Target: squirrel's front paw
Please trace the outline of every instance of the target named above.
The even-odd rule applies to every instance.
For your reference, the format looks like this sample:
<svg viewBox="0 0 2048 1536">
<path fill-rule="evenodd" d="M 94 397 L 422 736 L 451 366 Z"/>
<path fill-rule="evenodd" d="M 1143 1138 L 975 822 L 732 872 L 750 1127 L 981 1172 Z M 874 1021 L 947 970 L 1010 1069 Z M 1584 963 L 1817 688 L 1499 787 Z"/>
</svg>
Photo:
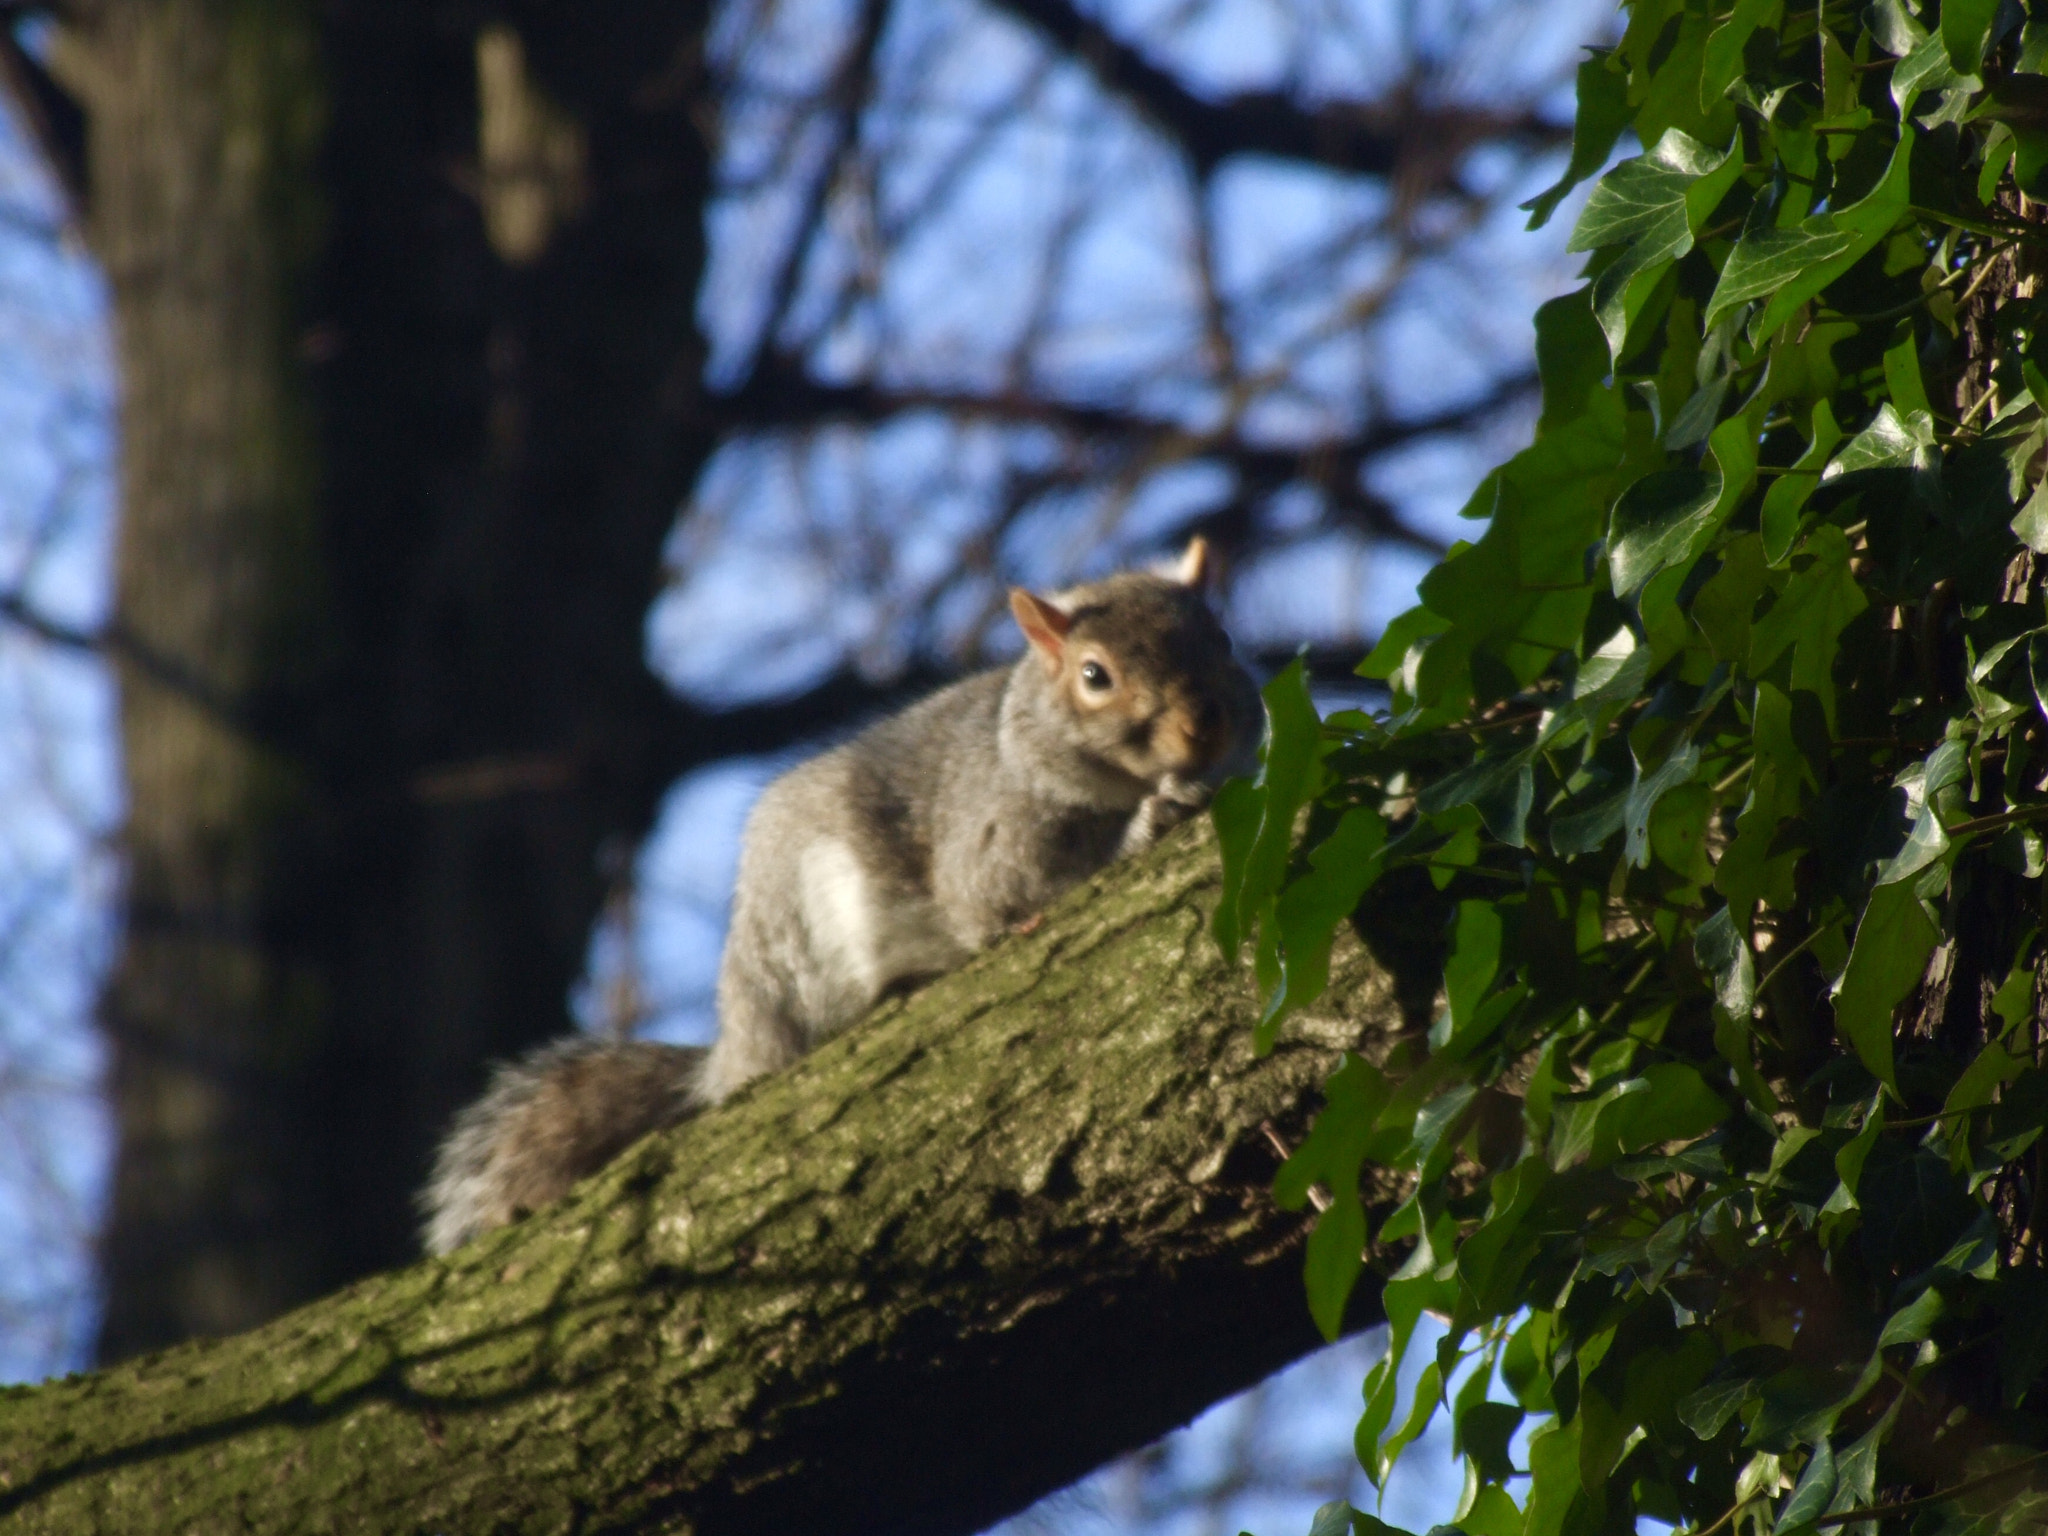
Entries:
<svg viewBox="0 0 2048 1536">
<path fill-rule="evenodd" d="M 1138 806 L 1126 830 L 1121 853 L 1128 855 L 1150 847 L 1169 831 L 1199 813 L 1208 803 L 1212 791 L 1201 782 L 1168 774 Z"/>
</svg>

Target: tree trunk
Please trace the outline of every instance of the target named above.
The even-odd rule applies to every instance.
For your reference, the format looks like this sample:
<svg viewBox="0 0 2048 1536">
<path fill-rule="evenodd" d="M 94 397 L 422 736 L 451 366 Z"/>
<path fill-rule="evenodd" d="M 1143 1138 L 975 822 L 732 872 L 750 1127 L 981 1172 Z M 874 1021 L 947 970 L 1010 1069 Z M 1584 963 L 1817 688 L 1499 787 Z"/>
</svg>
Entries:
<svg viewBox="0 0 2048 1536">
<path fill-rule="evenodd" d="M 103 1358 L 245 1326 L 413 1251 L 411 1202 L 437 1129 L 481 1084 L 484 1061 L 560 1032 L 612 866 L 630 854 L 678 764 L 720 749 L 644 670 L 642 624 L 666 532 L 713 438 L 699 411 L 695 304 L 708 159 L 696 118 L 703 0 L 503 9 L 403 0 L 105 0 L 77 8 L 56 63 L 89 110 L 92 238 L 111 280 L 122 377 L 123 477 L 116 626 L 129 790 L 127 943 L 103 1005 L 120 1142 L 104 1249 Z"/>
<path fill-rule="evenodd" d="M 1354 942 L 1339 946 L 1330 994 L 1263 1060 L 1250 1050 L 1256 998 L 1204 932 L 1218 879 L 1212 838 L 1201 829 L 1071 897 L 1031 937 L 1012 939 L 706 1117 L 643 1143 L 561 1205 L 440 1260 L 372 1280 L 251 1334 L 0 1397 L 0 1524 L 20 1532 L 427 1531 L 969 1532 L 1162 1431 L 1312 1346 L 1296 1256 L 1308 1218 L 1273 1208 L 1267 1126 L 1296 1136 L 1342 1046 L 1376 1047 L 1401 1026 L 1390 982 Z"/>
</svg>

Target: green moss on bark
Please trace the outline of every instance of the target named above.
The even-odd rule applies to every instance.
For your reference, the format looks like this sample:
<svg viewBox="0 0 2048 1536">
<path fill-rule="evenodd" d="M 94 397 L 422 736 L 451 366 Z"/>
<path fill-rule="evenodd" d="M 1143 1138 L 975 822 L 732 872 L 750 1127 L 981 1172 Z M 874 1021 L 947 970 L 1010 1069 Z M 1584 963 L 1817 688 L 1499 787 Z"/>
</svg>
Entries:
<svg viewBox="0 0 2048 1536">
<path fill-rule="evenodd" d="M 1217 877 L 1212 840 L 1202 831 L 1075 894 L 1033 935 L 1008 941 L 703 1119 L 641 1144 L 560 1206 L 439 1260 L 370 1280 L 258 1330 L 0 1399 L 0 1526 L 10 1531 L 752 1531 L 825 1520 L 833 1530 L 970 1531 L 1312 1346 L 1295 1261 L 1304 1221 L 1271 1206 L 1265 1122 L 1298 1129 L 1338 1051 L 1399 1027 L 1390 985 L 1355 945 L 1339 951 L 1330 995 L 1268 1058 L 1251 1055 L 1252 993 L 1202 932 Z"/>
</svg>

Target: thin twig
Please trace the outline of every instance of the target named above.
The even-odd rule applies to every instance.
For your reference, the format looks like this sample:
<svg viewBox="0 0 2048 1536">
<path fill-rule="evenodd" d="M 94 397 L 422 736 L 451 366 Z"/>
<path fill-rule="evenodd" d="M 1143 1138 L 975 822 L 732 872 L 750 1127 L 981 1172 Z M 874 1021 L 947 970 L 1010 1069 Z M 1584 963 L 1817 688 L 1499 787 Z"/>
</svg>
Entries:
<svg viewBox="0 0 2048 1536">
<path fill-rule="evenodd" d="M 1925 1497 L 1892 1504 L 1872 1506 L 1824 1516 L 1812 1522 L 1816 1527 L 1825 1528 L 1869 1520 L 1884 1519 L 1933 1507 L 1951 1500 L 1960 1495 L 2003 1480 L 2023 1471 L 2032 1465 L 2048 1458 L 2048 1451 L 2041 1451 L 2010 1465 Z"/>
</svg>

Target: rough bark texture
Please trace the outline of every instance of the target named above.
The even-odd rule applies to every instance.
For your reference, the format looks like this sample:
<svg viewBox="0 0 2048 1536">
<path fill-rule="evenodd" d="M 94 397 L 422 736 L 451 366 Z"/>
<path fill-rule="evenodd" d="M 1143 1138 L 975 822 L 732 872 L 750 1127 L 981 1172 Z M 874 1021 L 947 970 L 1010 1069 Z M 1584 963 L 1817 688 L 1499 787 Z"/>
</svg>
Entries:
<svg viewBox="0 0 2048 1536">
<path fill-rule="evenodd" d="M 437 1130 L 481 1085 L 485 1062 L 560 1032 L 597 912 L 677 771 L 731 748 L 731 733 L 676 706 L 644 666 L 642 625 L 667 531 L 714 434 L 700 418 L 694 307 L 708 161 L 697 118 L 702 0 L 479 6 L 455 0 L 91 0 L 68 10 L 56 67 L 88 109 L 92 168 L 91 237 L 111 279 L 122 379 L 123 487 L 116 624 L 129 788 L 127 942 L 104 1005 L 120 1143 L 104 1245 L 103 1358 L 246 1327 L 410 1252 L 416 1188 Z"/>
<path fill-rule="evenodd" d="M 1339 948 L 1330 997 L 1263 1061 L 1250 1052 L 1254 1001 L 1245 975 L 1222 960 L 1203 930 L 1217 880 L 1212 839 L 1198 830 L 1075 895 L 1029 937 L 1012 939 L 709 1116 L 642 1144 L 560 1206 L 437 1261 L 371 1280 L 246 1336 L 185 1346 L 98 1374 L 0 1396 L 0 1528 L 10 1532 L 699 1531 L 969 1532 L 1158 1433 L 1312 1346 L 1296 1259 L 1306 1217 L 1275 1210 L 1266 1191 L 1276 1160 L 1261 1123 L 1297 1135 L 1339 1050 L 1400 1028 L 1391 983 L 1354 943 Z"/>
</svg>

